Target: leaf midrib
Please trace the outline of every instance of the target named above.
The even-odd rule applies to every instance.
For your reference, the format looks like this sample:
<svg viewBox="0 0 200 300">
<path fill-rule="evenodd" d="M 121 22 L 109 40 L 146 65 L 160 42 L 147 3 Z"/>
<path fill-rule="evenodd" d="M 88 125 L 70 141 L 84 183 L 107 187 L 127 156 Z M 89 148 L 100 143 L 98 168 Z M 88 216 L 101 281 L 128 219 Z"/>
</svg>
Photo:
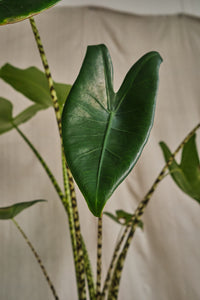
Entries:
<svg viewBox="0 0 200 300">
<path fill-rule="evenodd" d="M 95 208 L 97 208 L 97 204 L 98 200 L 97 195 L 98 195 L 100 180 L 100 176 L 103 162 L 104 156 L 104 155 L 106 148 L 108 140 L 108 137 L 111 129 L 112 123 L 115 113 L 116 112 L 110 112 L 109 118 L 108 122 L 104 139 L 103 144 L 103 145 L 99 162 L 97 178 L 96 194 L 95 201 Z"/>
</svg>

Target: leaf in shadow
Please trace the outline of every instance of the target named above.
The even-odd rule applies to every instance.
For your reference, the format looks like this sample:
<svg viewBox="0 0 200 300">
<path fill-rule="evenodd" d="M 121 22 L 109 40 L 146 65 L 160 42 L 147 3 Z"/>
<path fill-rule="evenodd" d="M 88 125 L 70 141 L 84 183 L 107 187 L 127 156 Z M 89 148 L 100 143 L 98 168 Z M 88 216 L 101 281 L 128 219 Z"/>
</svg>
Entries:
<svg viewBox="0 0 200 300">
<path fill-rule="evenodd" d="M 194 134 L 188 141 L 184 146 L 182 152 L 181 162 L 182 163 L 178 164 L 175 159 L 169 168 L 170 174 L 174 181 L 178 186 L 181 190 L 194 199 L 200 204 L 200 165 L 198 153 L 196 143 L 196 134 Z M 166 163 L 172 154 L 168 147 L 164 142 L 160 142 L 160 144 Z"/>
<path fill-rule="evenodd" d="M 0 210 L 0 219 L 5 220 L 14 218 L 17 215 L 25 209 L 26 209 L 31 206 L 37 203 L 46 201 L 47 200 L 43 200 L 39 199 L 41 200 L 33 200 L 33 201 L 17 203 L 7 207 L 1 207 Z"/>
</svg>

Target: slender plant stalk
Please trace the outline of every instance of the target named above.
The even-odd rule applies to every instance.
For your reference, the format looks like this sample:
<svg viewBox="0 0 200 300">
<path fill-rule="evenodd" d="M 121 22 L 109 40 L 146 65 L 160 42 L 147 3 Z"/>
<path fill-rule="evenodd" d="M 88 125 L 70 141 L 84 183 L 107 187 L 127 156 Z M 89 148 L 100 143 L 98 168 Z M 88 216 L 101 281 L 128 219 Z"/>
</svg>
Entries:
<svg viewBox="0 0 200 300">
<path fill-rule="evenodd" d="M 165 176 L 165 172 L 169 169 L 168 168 L 172 163 L 175 157 L 192 136 L 200 127 L 200 122 L 184 139 L 180 144 L 175 151 L 171 156 L 167 162 L 154 182 L 151 188 L 143 199 L 138 206 L 128 226 L 129 226 L 129 228 L 131 223 L 131 228 L 125 244 L 123 249 L 120 254 L 116 264 L 115 270 L 113 275 L 110 289 L 108 297 L 108 300 L 116 300 L 118 296 L 119 286 L 122 272 L 127 253 L 136 229 L 137 225 L 140 220 L 140 219 L 144 212 L 144 210 L 148 204 L 152 196 L 158 185 Z"/>
<path fill-rule="evenodd" d="M 40 154 L 35 147 L 27 137 L 18 127 L 14 125 L 15 128 L 19 134 L 30 148 L 36 156 L 39 161 L 43 167 L 52 183 L 60 199 L 63 201 L 64 195 L 58 183 L 50 169 Z"/>
<path fill-rule="evenodd" d="M 70 214 L 73 214 L 75 231 L 76 235 L 76 246 L 78 259 L 79 263 L 78 266 L 78 270 L 75 272 L 80 275 L 77 284 L 79 287 L 79 299 L 84 300 L 86 299 L 85 277 L 83 251 L 82 247 L 80 227 L 80 223 L 75 192 L 73 179 L 70 171 L 66 163 L 67 177 L 70 193 L 70 197 L 69 201 L 71 201 L 72 207 L 72 211 L 68 210 Z M 41 58 L 44 68 L 46 76 L 48 81 L 50 93 L 52 99 L 56 117 L 57 122 L 60 136 L 62 153 L 64 155 L 63 148 L 62 131 L 61 116 L 56 93 L 53 82 L 50 70 L 48 63 L 43 46 L 41 41 L 40 36 L 33 17 L 29 19 L 32 28 Z"/>
<path fill-rule="evenodd" d="M 62 155 L 62 159 L 63 177 L 65 193 L 64 203 L 63 201 L 63 203 L 67 211 L 68 217 L 69 225 L 71 240 L 72 247 L 74 260 L 76 277 L 77 281 L 77 288 L 79 296 L 80 298 L 80 294 L 79 292 L 81 289 L 80 282 L 81 278 L 79 273 L 78 258 L 77 249 L 76 234 L 75 230 L 73 214 L 72 205 L 71 201 L 67 201 L 67 198 L 68 200 L 70 196 L 70 192 L 69 185 L 67 175 L 66 164 L 64 155 Z"/>
<path fill-rule="evenodd" d="M 94 278 L 90 261 L 86 247 L 83 238 L 82 240 L 82 245 L 84 258 L 85 264 L 85 269 L 88 286 L 90 299 L 91 300 L 96 300 L 96 295 L 95 286 L 93 278 Z"/>
<path fill-rule="evenodd" d="M 111 279 L 112 274 L 115 264 L 116 261 L 119 254 L 119 252 L 123 243 L 128 232 L 129 228 L 127 225 L 122 235 L 115 248 L 111 261 L 104 284 L 103 290 L 101 296 L 100 300 L 104 300 L 106 296 L 106 293 L 108 290 Z"/>
<path fill-rule="evenodd" d="M 97 244 L 97 268 L 96 285 L 96 296 L 97 300 L 99 300 L 101 295 L 101 283 L 102 265 L 102 216 L 98 218 L 98 233 Z"/>
<path fill-rule="evenodd" d="M 17 221 L 13 218 L 12 220 L 16 227 L 19 231 L 23 237 L 29 247 L 34 255 L 40 267 L 47 282 L 51 290 L 54 297 L 54 299 L 59 300 L 59 298 L 57 294 L 54 286 L 43 264 L 41 259 L 35 249 L 30 241 L 20 226 Z"/>
<path fill-rule="evenodd" d="M 56 93 L 54 86 L 53 81 L 50 70 L 49 66 L 45 53 L 40 36 L 35 22 L 33 17 L 29 18 L 31 26 L 33 32 L 41 58 L 42 62 L 44 68 L 48 83 L 51 97 L 53 102 L 53 106 L 55 111 L 56 118 L 60 136 L 62 139 L 62 134 L 61 115 L 60 110 Z"/>
</svg>

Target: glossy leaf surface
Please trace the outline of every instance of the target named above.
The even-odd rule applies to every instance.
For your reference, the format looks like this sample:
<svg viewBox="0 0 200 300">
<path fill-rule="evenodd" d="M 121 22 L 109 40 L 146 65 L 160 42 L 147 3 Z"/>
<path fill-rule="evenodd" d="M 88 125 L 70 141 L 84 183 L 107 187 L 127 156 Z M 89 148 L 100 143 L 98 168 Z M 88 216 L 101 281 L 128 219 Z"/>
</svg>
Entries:
<svg viewBox="0 0 200 300">
<path fill-rule="evenodd" d="M 1 0 L 0 3 L 0 25 L 4 25 L 5 24 L 18 22 L 30 17 L 33 15 L 37 14 L 42 11 L 54 5 L 61 0 Z"/>
<path fill-rule="evenodd" d="M 5 220 L 14 218 L 17 215 L 25 209 L 39 202 L 43 202 L 46 200 L 35 200 L 33 201 L 17 203 L 13 205 L 6 207 L 1 207 L 0 210 L 0 219 Z"/>
<path fill-rule="evenodd" d="M 113 89 L 113 74 L 111 58 L 107 49 L 104 45 L 99 45 L 95 46 L 89 46 L 81 69 L 77 79 L 70 92 L 63 111 L 62 121 L 64 145 L 67 162 L 78 185 L 83 194 L 92 213 L 96 216 L 100 216 L 106 202 L 110 197 L 114 191 L 132 169 L 138 159 L 147 140 L 153 123 L 155 104 L 155 99 L 158 83 L 158 74 L 159 66 L 162 60 L 160 56 L 157 52 L 151 52 L 142 57 L 129 71 L 117 94 Z"/>
<path fill-rule="evenodd" d="M 10 85 L 16 90 L 32 101 L 47 108 L 53 106 L 52 101 L 49 90 L 48 82 L 44 73 L 35 67 L 31 67 L 24 69 L 17 68 L 9 64 L 5 64 L 0 70 L 0 78 Z M 71 88 L 71 86 L 69 85 L 54 82 L 54 86 L 56 91 L 60 108 L 62 109 Z"/>
<path fill-rule="evenodd" d="M 180 189 L 188 195 L 200 203 L 200 165 L 198 153 L 195 138 L 196 140 L 196 135 L 194 134 L 184 146 L 182 152 L 181 163 L 179 164 L 174 160 L 169 168 L 170 174 L 173 179 Z M 161 142 L 160 145 L 162 149 L 164 156 L 166 162 L 172 154 L 167 145 L 163 142 Z"/>
</svg>

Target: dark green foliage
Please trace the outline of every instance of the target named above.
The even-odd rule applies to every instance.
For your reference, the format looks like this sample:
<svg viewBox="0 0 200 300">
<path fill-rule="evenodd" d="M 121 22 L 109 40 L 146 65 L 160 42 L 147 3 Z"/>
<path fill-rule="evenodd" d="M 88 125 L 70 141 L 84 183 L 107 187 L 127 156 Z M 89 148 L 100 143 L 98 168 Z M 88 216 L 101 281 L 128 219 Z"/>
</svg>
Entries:
<svg viewBox="0 0 200 300">
<path fill-rule="evenodd" d="M 8 24 L 9 23 L 13 23 L 24 20 L 25 19 L 32 16 L 32 15 L 37 14 L 46 9 L 54 5 L 61 0 L 1 0 L 0 3 L 0 25 Z"/>
<path fill-rule="evenodd" d="M 100 216 L 106 202 L 117 187 L 129 173 L 137 161 L 148 138 L 153 123 L 156 93 L 158 85 L 158 73 L 160 64 L 162 60 L 160 56 L 157 52 L 150 52 L 143 56 L 128 72 L 118 92 L 116 94 L 113 89 L 113 74 L 111 58 L 107 49 L 104 45 L 98 45 L 96 46 L 89 46 L 81 69 L 77 79 L 71 90 L 63 111 L 62 121 L 64 145 L 67 162 L 78 185 L 83 194 L 92 213 L 96 216 Z"/>
</svg>

